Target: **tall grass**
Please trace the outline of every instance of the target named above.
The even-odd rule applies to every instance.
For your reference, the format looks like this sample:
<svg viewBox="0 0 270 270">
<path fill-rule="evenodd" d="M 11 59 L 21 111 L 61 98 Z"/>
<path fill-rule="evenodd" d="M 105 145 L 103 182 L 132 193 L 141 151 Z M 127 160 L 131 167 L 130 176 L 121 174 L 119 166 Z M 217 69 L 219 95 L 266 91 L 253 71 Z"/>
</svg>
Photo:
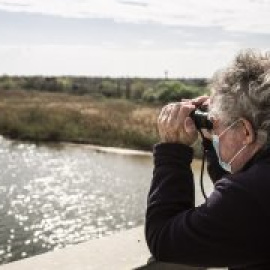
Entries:
<svg viewBox="0 0 270 270">
<path fill-rule="evenodd" d="M 1 92 L 0 97 L 0 133 L 5 136 L 14 139 L 26 140 L 38 142 L 43 141 L 59 141 L 98 144 L 108 146 L 128 147 L 137 149 L 150 150 L 153 144 L 157 142 L 156 121 L 156 116 L 159 110 L 159 107 L 151 107 L 144 105 L 135 104 L 126 100 L 113 100 L 95 99 L 85 96 L 73 96 L 65 94 L 39 93 L 36 92 L 28 93 L 21 91 L 13 91 L 9 92 Z"/>
<path fill-rule="evenodd" d="M 121 147 L 145 150 L 151 150 L 154 144 L 158 142 L 158 136 L 156 126 L 156 120 L 161 107 L 147 104 L 139 104 L 123 99 L 100 99 L 87 96 L 77 96 L 66 94 L 18 91 L 0 91 L 0 133 L 6 137 L 15 139 L 38 142 L 63 142 L 86 143 L 107 146 Z M 196 158 L 201 156 L 200 142 L 198 142 L 194 147 Z"/>
</svg>

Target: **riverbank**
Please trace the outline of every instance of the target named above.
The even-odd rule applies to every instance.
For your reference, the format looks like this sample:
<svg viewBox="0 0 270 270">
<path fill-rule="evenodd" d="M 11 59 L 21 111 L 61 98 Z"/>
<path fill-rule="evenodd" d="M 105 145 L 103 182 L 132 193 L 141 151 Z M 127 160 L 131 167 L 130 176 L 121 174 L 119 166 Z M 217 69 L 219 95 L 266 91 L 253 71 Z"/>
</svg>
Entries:
<svg viewBox="0 0 270 270">
<path fill-rule="evenodd" d="M 10 90 L 0 92 L 0 134 L 7 138 L 38 143 L 43 142 L 65 142 L 115 147 L 126 148 L 138 150 L 151 151 L 153 144 L 158 143 L 158 136 L 156 128 L 156 119 L 162 106 L 136 103 L 123 99 L 114 99 L 94 98 L 90 96 L 78 96 L 60 93 L 49 93 L 43 92 Z M 195 146 L 196 157 L 200 155 L 199 147 Z"/>
</svg>

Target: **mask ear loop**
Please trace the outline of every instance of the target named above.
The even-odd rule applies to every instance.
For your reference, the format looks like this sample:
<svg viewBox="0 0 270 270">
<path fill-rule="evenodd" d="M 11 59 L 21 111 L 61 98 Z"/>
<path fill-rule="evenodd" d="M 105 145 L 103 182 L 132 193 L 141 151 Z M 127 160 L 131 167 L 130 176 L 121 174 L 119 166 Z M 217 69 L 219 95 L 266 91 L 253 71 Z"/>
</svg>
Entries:
<svg viewBox="0 0 270 270">
<path fill-rule="evenodd" d="M 202 161 L 200 176 L 200 186 L 202 194 L 205 200 L 207 201 L 207 196 L 205 191 L 203 179 L 205 166 L 206 152 L 206 148 L 203 142 L 204 142 L 205 138 L 201 129 L 198 129 L 199 132 L 202 139 L 202 154 L 203 152 Z M 224 133 L 235 124 L 239 121 L 237 120 L 224 130 L 219 136 L 223 135 L 223 133 Z"/>
<path fill-rule="evenodd" d="M 203 155 L 202 158 L 202 162 L 200 176 L 200 185 L 202 194 L 205 200 L 207 201 L 207 197 L 204 186 L 203 179 L 204 172 L 205 166 L 206 150 L 207 150 L 206 147 L 203 142 L 204 142 L 205 138 L 201 130 L 202 129 L 198 129 L 199 132 L 202 139 L 202 151 Z M 240 119 L 238 119 L 223 131 L 219 136 L 223 135 L 227 130 L 240 121 Z M 247 145 L 245 145 L 239 152 L 237 155 L 245 149 Z"/>
<path fill-rule="evenodd" d="M 219 138 L 224 134 L 232 127 L 236 124 L 242 120 L 240 119 L 239 119 L 235 121 L 221 132 L 222 133 L 218 135 Z"/>
<path fill-rule="evenodd" d="M 243 146 L 242 149 L 240 149 L 238 153 L 232 158 L 228 164 L 231 165 L 231 164 L 235 159 L 247 146 L 247 144 Z"/>
</svg>

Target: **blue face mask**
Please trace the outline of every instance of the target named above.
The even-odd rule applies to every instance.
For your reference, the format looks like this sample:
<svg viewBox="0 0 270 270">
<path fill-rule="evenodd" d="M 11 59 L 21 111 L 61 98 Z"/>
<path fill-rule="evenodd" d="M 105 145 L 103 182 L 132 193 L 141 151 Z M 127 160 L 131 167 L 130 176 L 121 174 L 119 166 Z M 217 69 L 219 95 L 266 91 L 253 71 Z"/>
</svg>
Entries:
<svg viewBox="0 0 270 270">
<path fill-rule="evenodd" d="M 231 159 L 228 163 L 227 163 L 221 160 L 221 158 L 219 150 L 219 141 L 220 137 L 224 134 L 234 125 L 241 120 L 239 119 L 234 122 L 219 135 L 219 136 L 214 134 L 213 136 L 212 134 L 212 143 L 217 155 L 220 166 L 225 170 L 231 173 L 232 171 L 231 165 L 232 163 L 239 154 L 245 149 L 247 145 L 244 145 Z"/>
</svg>

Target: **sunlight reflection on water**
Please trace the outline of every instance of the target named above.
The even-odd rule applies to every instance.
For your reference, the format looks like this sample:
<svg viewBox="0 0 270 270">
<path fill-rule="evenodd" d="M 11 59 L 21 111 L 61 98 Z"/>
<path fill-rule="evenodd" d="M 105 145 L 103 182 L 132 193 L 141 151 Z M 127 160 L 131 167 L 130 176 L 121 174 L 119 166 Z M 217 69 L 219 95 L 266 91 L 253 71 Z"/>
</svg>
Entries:
<svg viewBox="0 0 270 270">
<path fill-rule="evenodd" d="M 110 234 L 113 232 L 142 225 L 144 219 L 147 193 L 149 188 L 152 172 L 152 158 L 147 156 L 135 156 L 100 153 L 83 146 L 65 146 L 61 148 L 20 143 L 13 143 L 7 140 L 1 139 L 0 143 L 0 161 L 1 171 L 0 194 L 1 198 L 0 211 L 1 216 L 0 225 L 0 262 L 7 262 L 42 253 L 49 250 L 60 248 Z M 198 196 L 197 204 L 203 200 Z M 211 188 L 208 182 L 207 189 Z M 199 165 L 195 162 L 195 167 Z M 199 189 L 195 192 L 200 193 Z"/>
</svg>

